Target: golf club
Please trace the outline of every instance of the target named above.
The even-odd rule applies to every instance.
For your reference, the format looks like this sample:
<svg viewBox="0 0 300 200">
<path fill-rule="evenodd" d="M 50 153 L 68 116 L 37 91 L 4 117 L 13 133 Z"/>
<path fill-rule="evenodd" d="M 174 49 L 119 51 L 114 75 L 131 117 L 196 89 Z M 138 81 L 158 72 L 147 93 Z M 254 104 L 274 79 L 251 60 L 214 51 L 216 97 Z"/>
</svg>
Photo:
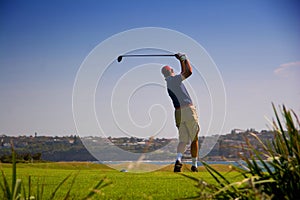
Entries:
<svg viewBox="0 0 300 200">
<path fill-rule="evenodd" d="M 123 57 L 156 57 L 171 56 L 175 56 L 175 54 L 137 54 L 135 55 L 122 55 L 117 58 L 117 61 L 120 62 L 121 62 Z"/>
</svg>

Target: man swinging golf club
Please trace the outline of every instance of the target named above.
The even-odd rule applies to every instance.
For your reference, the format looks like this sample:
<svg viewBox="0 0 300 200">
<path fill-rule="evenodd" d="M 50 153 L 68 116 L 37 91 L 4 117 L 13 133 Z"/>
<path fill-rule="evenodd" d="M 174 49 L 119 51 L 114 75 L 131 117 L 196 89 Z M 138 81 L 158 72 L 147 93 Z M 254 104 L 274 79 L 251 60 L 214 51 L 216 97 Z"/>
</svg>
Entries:
<svg viewBox="0 0 300 200">
<path fill-rule="evenodd" d="M 181 172 L 182 162 L 181 163 L 183 152 L 184 154 L 186 146 L 191 140 L 191 149 L 192 165 L 191 170 L 194 172 L 198 172 L 197 166 L 198 148 L 198 133 L 200 129 L 198 122 L 198 118 L 195 107 L 193 105 L 192 100 L 183 82 L 187 78 L 192 74 L 192 68 L 189 61 L 185 54 L 178 53 L 174 56 L 180 61 L 181 67 L 181 73 L 176 76 L 173 70 L 170 66 L 164 66 L 161 71 L 165 78 L 167 85 L 167 91 L 173 103 L 175 110 L 175 119 L 179 134 L 179 142 L 177 148 L 177 155 L 175 164 L 174 168 L 174 172 Z"/>
</svg>

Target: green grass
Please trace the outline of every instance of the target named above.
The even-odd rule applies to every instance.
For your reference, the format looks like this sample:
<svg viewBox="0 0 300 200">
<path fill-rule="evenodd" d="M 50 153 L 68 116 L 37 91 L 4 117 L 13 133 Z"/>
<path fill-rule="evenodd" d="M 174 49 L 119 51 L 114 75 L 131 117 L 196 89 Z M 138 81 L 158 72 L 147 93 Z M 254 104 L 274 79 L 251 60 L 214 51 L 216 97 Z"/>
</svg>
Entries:
<svg viewBox="0 0 300 200">
<path fill-rule="evenodd" d="M 125 173 L 109 168 L 105 165 L 90 163 L 70 162 L 66 163 L 60 162 L 57 163 L 45 163 L 23 164 L 17 164 L 17 178 L 22 180 L 26 187 L 29 175 L 31 177 L 32 193 L 36 191 L 37 185 L 44 185 L 44 196 L 48 197 L 58 184 L 66 177 L 71 174 L 71 176 L 60 188 L 55 195 L 56 199 L 63 199 L 68 191 L 72 183 L 73 177 L 77 176 L 70 192 L 70 197 L 76 199 L 81 199 L 85 197 L 100 180 L 105 178 L 105 183 L 112 183 L 100 190 L 92 199 L 176 199 L 197 196 L 199 190 L 196 186 L 195 181 L 185 177 L 181 174 L 189 175 L 213 184 L 217 183 L 205 169 L 200 167 L 200 173 L 193 173 L 188 171 L 189 166 L 185 166 L 183 173 L 172 173 L 172 165 L 155 172 L 141 173 Z M 229 167 L 225 165 L 215 165 L 214 167 L 230 180 L 237 181 L 243 178 L 236 172 L 229 172 Z M 4 172 L 9 182 L 12 180 L 11 172 L 12 164 L 0 164 L 0 167 Z"/>
</svg>

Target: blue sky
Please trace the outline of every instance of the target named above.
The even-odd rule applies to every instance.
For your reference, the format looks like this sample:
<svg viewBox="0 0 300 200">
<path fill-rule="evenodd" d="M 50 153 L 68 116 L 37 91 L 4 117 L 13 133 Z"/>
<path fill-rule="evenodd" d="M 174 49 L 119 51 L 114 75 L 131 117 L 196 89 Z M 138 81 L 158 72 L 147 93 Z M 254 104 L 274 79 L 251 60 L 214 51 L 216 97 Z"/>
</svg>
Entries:
<svg viewBox="0 0 300 200">
<path fill-rule="evenodd" d="M 72 110 L 72 91 L 76 76 L 81 64 L 89 53 L 101 42 L 113 35 L 133 28 L 152 27 L 161 27 L 178 31 L 192 38 L 205 48 L 218 67 L 224 82 L 227 98 L 227 114 L 223 134 L 234 128 L 246 129 L 248 128 L 267 129 L 265 116 L 271 119 L 273 115 L 271 101 L 278 105 L 285 104 L 300 114 L 300 94 L 299 90 L 300 60 L 300 46 L 299 5 L 298 1 L 269 0 L 261 1 L 239 1 L 235 0 L 221 1 L 140 1 L 109 1 L 5 1 L 1 0 L 0 6 L 0 134 L 15 135 L 24 134 L 28 135 L 36 133 L 48 135 L 68 135 L 76 133 Z M 206 114 L 199 110 L 200 122 L 205 129 L 207 125 Z"/>
</svg>

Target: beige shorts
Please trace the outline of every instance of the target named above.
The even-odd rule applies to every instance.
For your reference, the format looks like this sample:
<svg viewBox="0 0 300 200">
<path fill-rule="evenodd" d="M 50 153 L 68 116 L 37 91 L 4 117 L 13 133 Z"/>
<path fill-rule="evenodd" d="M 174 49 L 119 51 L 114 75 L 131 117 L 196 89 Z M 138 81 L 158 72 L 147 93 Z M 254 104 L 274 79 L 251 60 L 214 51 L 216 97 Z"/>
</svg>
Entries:
<svg viewBox="0 0 300 200">
<path fill-rule="evenodd" d="M 176 125 L 178 129 L 179 135 L 179 142 L 183 142 L 188 143 L 191 141 L 199 140 L 198 139 L 198 134 L 200 130 L 200 127 L 198 122 L 198 118 L 196 110 L 194 106 L 189 106 L 176 110 L 175 111 L 175 117 Z"/>
</svg>

